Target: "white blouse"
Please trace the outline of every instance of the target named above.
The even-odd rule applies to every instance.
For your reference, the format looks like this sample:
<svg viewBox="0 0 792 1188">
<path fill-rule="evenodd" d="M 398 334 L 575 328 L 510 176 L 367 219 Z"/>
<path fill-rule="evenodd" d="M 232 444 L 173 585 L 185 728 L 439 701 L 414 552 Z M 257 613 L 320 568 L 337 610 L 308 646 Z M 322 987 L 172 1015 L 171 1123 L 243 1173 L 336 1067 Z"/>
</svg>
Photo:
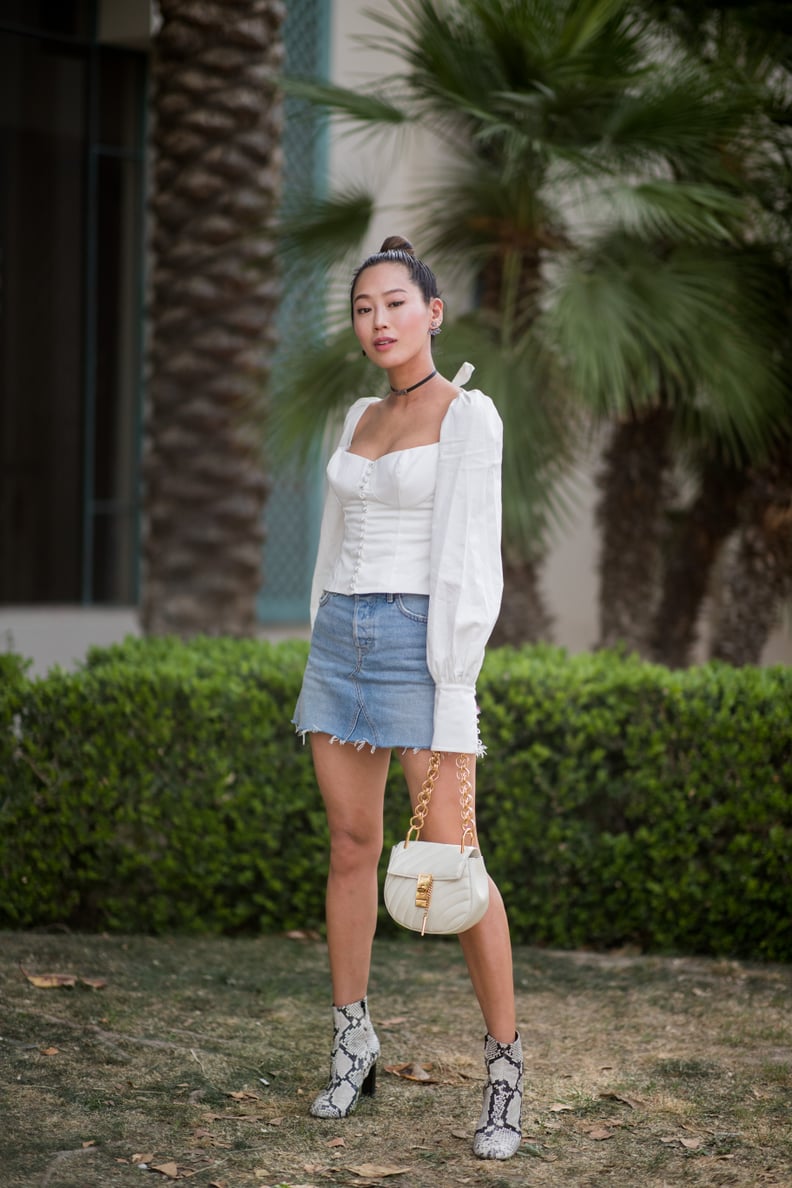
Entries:
<svg viewBox="0 0 792 1188">
<path fill-rule="evenodd" d="M 345 528 L 342 546 L 325 586 L 328 590 L 345 593 L 430 593 L 430 560 L 433 510 L 439 443 L 390 452 L 372 461 L 339 446 L 327 466 L 328 499 L 336 498 L 343 511 Z M 372 401 L 361 401 L 364 410 Z"/>
<path fill-rule="evenodd" d="M 485 646 L 498 616 L 503 586 L 500 548 L 502 423 L 492 401 L 480 391 L 460 389 L 443 418 L 438 445 L 397 451 L 372 461 L 348 452 L 359 419 L 375 397 L 359 400 L 349 409 L 337 448 L 328 464 L 328 485 L 310 601 L 312 625 L 323 589 L 341 593 L 428 593 L 427 664 L 436 686 L 432 749 L 445 752 L 483 753 L 478 738 L 475 684 L 483 662 Z M 465 383 L 474 369 L 466 363 L 452 382 Z M 350 484 L 355 485 L 357 498 L 348 498 Z"/>
</svg>

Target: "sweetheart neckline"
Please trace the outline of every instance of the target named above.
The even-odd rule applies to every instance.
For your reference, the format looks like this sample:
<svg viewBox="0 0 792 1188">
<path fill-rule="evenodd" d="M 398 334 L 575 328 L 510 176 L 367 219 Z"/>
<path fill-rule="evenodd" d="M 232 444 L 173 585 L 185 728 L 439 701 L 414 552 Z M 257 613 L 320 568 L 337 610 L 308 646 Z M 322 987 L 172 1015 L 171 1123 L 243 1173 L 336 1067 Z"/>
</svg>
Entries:
<svg viewBox="0 0 792 1188">
<path fill-rule="evenodd" d="M 361 454 L 359 454 L 347 447 L 344 452 L 351 456 L 360 458 L 362 460 L 373 463 L 392 456 L 417 450 L 426 449 L 440 445 L 439 441 L 431 443 L 389 451 L 373 459 Z"/>
</svg>

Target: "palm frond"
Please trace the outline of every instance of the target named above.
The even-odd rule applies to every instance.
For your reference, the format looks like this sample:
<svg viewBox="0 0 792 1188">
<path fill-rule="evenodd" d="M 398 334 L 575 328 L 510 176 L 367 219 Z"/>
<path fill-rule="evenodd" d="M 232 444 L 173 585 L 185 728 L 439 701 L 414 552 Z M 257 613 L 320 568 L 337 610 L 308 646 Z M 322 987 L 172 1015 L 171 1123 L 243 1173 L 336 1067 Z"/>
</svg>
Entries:
<svg viewBox="0 0 792 1188">
<path fill-rule="evenodd" d="M 561 269 L 545 322 L 568 364 L 572 385 L 585 405 L 603 416 L 622 415 L 631 409 L 653 406 L 664 392 L 675 404 L 704 402 L 710 420 L 735 449 L 761 450 L 773 433 L 784 410 L 784 387 L 775 362 L 761 277 L 745 259 L 703 246 L 678 247 L 662 255 L 638 240 L 612 236 L 596 245 L 587 257 L 580 255 Z"/>
<path fill-rule="evenodd" d="M 310 269 L 328 269 L 336 265 L 350 253 L 358 251 L 371 223 L 375 207 L 375 197 L 363 185 L 352 185 L 326 197 L 314 197 L 299 201 L 291 207 L 287 217 L 281 219 L 276 230 L 279 250 L 288 265 L 299 264 Z"/>
<path fill-rule="evenodd" d="M 743 130 L 752 114 L 752 106 L 747 96 L 736 91 L 725 92 L 714 89 L 712 77 L 698 65 L 678 59 L 655 72 L 654 79 L 638 92 L 626 93 L 613 108 L 603 127 L 603 149 L 626 154 L 661 154 L 669 160 L 689 163 L 701 171 L 704 162 L 711 169 L 726 145 Z"/>
<path fill-rule="evenodd" d="M 668 240 L 675 242 L 706 240 L 734 241 L 746 226 L 746 200 L 740 195 L 706 183 L 685 182 L 659 178 L 632 185 L 621 183 L 604 188 L 592 198 L 595 206 L 603 208 L 605 219 L 614 227 L 618 226 L 628 235 L 650 240 Z"/>
<path fill-rule="evenodd" d="M 368 89 L 361 91 L 313 80 L 286 77 L 281 81 L 282 88 L 288 97 L 305 101 L 315 106 L 326 109 L 331 114 L 364 123 L 387 125 L 401 125 L 410 119 L 409 113 L 398 102 L 396 97 L 385 94 L 377 94 Z"/>
<path fill-rule="evenodd" d="M 375 395 L 383 389 L 383 379 L 362 356 L 348 325 L 324 339 L 318 336 L 306 342 L 303 337 L 291 351 L 284 353 L 283 362 L 273 373 L 270 383 L 271 406 L 269 446 L 274 457 L 281 461 L 291 460 L 303 465 L 316 462 L 323 443 L 340 416 L 354 400 L 364 395 Z"/>
<path fill-rule="evenodd" d="M 495 133 L 508 136 L 515 111 L 498 110 L 497 95 L 514 95 L 544 117 L 543 140 L 554 141 L 550 126 L 555 118 L 564 137 L 580 141 L 579 125 L 587 123 L 595 92 L 619 93 L 646 70 L 624 0 L 566 0 L 555 4 L 542 0 L 470 0 L 449 4 L 436 0 L 393 0 L 390 14 L 368 13 L 391 34 L 384 46 L 381 34 L 361 41 L 399 57 L 416 109 L 431 123 L 444 116 L 466 127 L 482 144 Z"/>
<path fill-rule="evenodd" d="M 423 234 L 428 250 L 443 255 L 462 254 L 478 264 L 501 250 L 505 244 L 535 246 L 549 242 L 561 225 L 557 220 L 557 213 L 542 191 L 543 170 L 535 177 L 526 175 L 521 182 L 513 177 L 505 178 L 497 167 L 484 165 L 471 167 L 467 165 L 437 172 L 432 187 L 423 187 L 416 197 L 416 211 L 423 211 Z"/>
<path fill-rule="evenodd" d="M 614 22 L 625 13 L 628 7 L 624 0 L 589 0 L 589 2 L 568 6 L 560 40 L 560 48 L 566 57 L 579 57 L 596 45 L 603 37 L 612 34 L 614 27 Z"/>
</svg>

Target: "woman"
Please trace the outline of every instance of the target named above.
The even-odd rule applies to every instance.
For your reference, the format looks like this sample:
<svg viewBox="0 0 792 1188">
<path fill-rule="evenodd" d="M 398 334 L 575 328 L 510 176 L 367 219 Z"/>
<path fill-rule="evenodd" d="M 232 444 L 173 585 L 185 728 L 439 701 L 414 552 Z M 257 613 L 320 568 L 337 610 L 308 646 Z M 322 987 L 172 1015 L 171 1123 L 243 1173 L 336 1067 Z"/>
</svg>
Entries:
<svg viewBox="0 0 792 1188">
<path fill-rule="evenodd" d="M 333 1000 L 334 1035 L 329 1083 L 310 1108 L 315 1117 L 340 1118 L 352 1112 L 361 1094 L 373 1094 L 379 1043 L 368 1013 L 367 987 L 378 902 L 377 870 L 383 842 L 384 792 L 392 748 L 400 758 L 413 806 L 426 776 L 431 751 L 441 753 L 440 768 L 422 838 L 428 841 L 460 841 L 460 815 L 456 755 L 468 755 L 471 784 L 480 753 L 474 686 L 501 599 L 500 520 L 501 422 L 488 396 L 463 389 L 439 375 L 432 362 L 431 339 L 441 328 L 443 308 L 434 275 L 403 238 L 392 237 L 355 272 L 351 292 L 352 325 L 366 357 L 388 375 L 389 395 L 358 400 L 347 414 L 340 442 L 327 467 L 328 489 L 313 585 L 311 650 L 294 719 L 298 732 L 309 735 L 316 774 L 331 832 L 326 917 Z M 508 1159 L 521 1142 L 522 1052 L 516 1027 L 510 941 L 505 909 L 494 883 L 485 917 L 459 938 L 487 1029 L 484 1052 L 488 1078 L 472 1149 L 482 1158 Z M 472 370 L 467 364 L 457 378 L 463 383 Z"/>
</svg>

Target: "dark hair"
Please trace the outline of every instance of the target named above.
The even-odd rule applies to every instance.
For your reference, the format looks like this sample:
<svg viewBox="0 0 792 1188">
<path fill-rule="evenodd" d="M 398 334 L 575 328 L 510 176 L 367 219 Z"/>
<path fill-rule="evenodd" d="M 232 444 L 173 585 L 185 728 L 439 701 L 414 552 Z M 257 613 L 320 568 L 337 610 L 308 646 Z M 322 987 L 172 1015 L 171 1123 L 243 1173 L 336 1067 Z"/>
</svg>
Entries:
<svg viewBox="0 0 792 1188">
<path fill-rule="evenodd" d="M 400 236 L 394 235 L 386 238 L 378 252 L 369 256 L 354 273 L 350 289 L 350 304 L 354 315 L 354 292 L 359 277 L 367 268 L 381 263 L 394 262 L 403 264 L 407 269 L 411 279 L 420 289 L 427 304 L 434 298 L 440 296 L 436 278 L 433 272 L 424 262 L 417 258 L 412 243 Z"/>
</svg>

